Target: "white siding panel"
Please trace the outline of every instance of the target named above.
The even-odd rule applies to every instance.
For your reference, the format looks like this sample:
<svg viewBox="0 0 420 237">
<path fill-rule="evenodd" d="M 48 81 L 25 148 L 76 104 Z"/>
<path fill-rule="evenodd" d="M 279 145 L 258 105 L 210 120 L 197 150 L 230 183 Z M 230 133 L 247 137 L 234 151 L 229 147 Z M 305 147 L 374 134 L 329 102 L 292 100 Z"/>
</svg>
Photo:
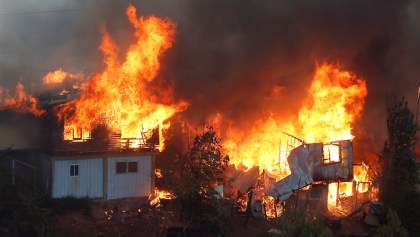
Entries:
<svg viewBox="0 0 420 237">
<path fill-rule="evenodd" d="M 103 197 L 103 158 L 96 158 L 94 159 L 64 160 L 55 160 L 54 163 L 53 185 L 52 196 L 55 198 L 70 196 L 81 197 L 90 197 L 92 198 Z M 79 168 L 78 169 L 79 175 L 76 177 L 70 177 L 70 164 L 78 164 Z"/>
<path fill-rule="evenodd" d="M 152 191 L 151 188 L 153 174 L 152 167 L 152 158 L 150 154 L 145 156 L 129 157 L 112 157 L 108 158 L 108 189 L 107 198 L 112 199 L 132 197 L 145 197 L 150 195 Z M 135 173 L 126 173 L 116 174 L 116 162 L 128 162 L 131 161 L 138 161 L 138 171 Z"/>
</svg>

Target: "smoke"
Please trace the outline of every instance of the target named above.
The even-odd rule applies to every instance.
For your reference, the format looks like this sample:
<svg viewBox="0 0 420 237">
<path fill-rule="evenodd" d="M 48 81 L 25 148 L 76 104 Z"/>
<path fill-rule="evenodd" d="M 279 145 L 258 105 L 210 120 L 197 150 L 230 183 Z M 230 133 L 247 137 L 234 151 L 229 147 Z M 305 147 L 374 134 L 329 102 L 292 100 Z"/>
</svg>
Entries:
<svg viewBox="0 0 420 237">
<path fill-rule="evenodd" d="M 0 136 L 0 150 L 3 150 L 12 147 L 12 149 L 40 149 L 41 143 L 42 142 L 40 129 L 41 125 L 40 119 L 30 114 L 25 114 L 19 113 L 12 111 L 0 111 L 0 128 L 2 132 L 2 136 Z"/>
<path fill-rule="evenodd" d="M 271 116 L 279 120 L 286 120 L 297 113 L 311 81 L 316 62 L 329 61 L 338 61 L 343 68 L 353 71 L 367 80 L 368 95 L 362 120 L 355 130 L 357 136 L 376 142 L 383 140 L 386 134 L 385 101 L 388 94 L 394 93 L 406 97 L 415 111 L 418 82 L 420 53 L 420 3 L 415 1 L 395 1 L 391 0 L 373 1 L 341 1 L 329 0 L 321 1 L 299 0 L 295 1 L 225 0 L 214 1 L 202 0 L 153 1 L 149 0 L 134 3 L 142 15 L 152 14 L 173 19 L 179 25 L 175 45 L 162 58 L 162 69 L 157 82 L 174 85 L 175 98 L 189 100 L 190 106 L 181 116 L 186 120 L 199 123 L 218 113 L 223 115 L 223 121 L 230 121 L 240 128 L 245 129 L 251 127 L 253 121 Z M 0 86 L 13 88 L 18 80 L 36 91 L 42 83 L 42 78 L 50 71 L 60 68 L 71 73 L 81 72 L 87 75 L 103 68 L 102 57 L 97 49 L 100 42 L 99 28 L 104 25 L 120 46 L 121 57 L 130 43 L 132 30 L 123 12 L 129 3 L 125 1 L 61 1 L 41 2 L 33 0 L 17 1 L 8 0 L 1 3 L 0 20 Z M 56 12 L 43 12 L 63 9 L 70 11 Z M 42 13 L 18 13 L 16 12 L 38 12 Z"/>
<path fill-rule="evenodd" d="M 419 48 L 415 43 L 419 38 L 419 16 L 420 4 L 408 1 L 230 1 L 190 1 L 185 10 L 183 24 L 179 26 L 179 35 L 175 46 L 166 58 L 165 76 L 175 83 L 175 91 L 179 97 L 193 102 L 185 114 L 186 118 L 196 120 L 218 112 L 224 115 L 224 119 L 234 121 L 235 125 L 247 129 L 251 126 L 248 122 L 274 114 L 279 119 L 286 118 L 297 111 L 312 78 L 315 64 L 324 60 L 338 61 L 343 68 L 351 70 L 366 79 L 369 93 L 367 99 L 363 120 L 354 131 L 358 137 L 369 140 L 381 145 L 386 132 L 385 115 L 385 101 L 388 94 L 393 93 L 407 97 L 414 109 L 418 82 L 415 76 L 419 71 L 414 62 L 418 62 Z M 281 89 L 279 93 L 272 93 L 276 87 Z"/>
</svg>

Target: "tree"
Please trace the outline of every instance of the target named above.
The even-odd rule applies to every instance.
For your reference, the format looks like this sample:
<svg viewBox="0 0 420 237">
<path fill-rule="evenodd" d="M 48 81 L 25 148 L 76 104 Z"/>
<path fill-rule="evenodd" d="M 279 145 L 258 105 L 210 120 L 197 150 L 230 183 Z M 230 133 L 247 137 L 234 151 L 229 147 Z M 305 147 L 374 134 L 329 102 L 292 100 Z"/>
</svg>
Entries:
<svg viewBox="0 0 420 237">
<path fill-rule="evenodd" d="M 162 170 L 168 188 L 173 191 L 179 201 L 180 207 L 181 215 L 196 225 L 216 232 L 220 232 L 223 224 L 223 213 L 221 209 L 220 201 L 217 197 L 217 193 L 213 185 L 222 180 L 222 175 L 229 160 L 229 156 L 223 156 L 221 152 L 221 140 L 217 135 L 212 126 L 207 126 L 206 131 L 202 134 L 196 136 L 192 145 L 188 152 L 183 152 L 181 147 L 185 145 L 185 142 L 179 141 L 173 141 L 168 144 L 166 155 L 170 160 Z M 182 140 L 182 136 L 177 138 Z M 178 144 L 178 146 L 172 144 Z"/>
<path fill-rule="evenodd" d="M 41 234 L 43 225 L 45 220 L 45 217 L 40 208 L 41 195 L 34 187 L 18 177 L 19 182 L 13 185 L 9 177 L 0 172 L 0 227 L 4 229 L 5 228 L 12 234 L 20 236 L 37 236 Z"/>
<path fill-rule="evenodd" d="M 299 209 L 296 213 L 292 214 L 288 213 L 284 213 L 280 218 L 279 223 L 279 229 L 283 232 L 273 236 L 280 237 L 292 237 L 296 236 L 305 237 L 309 236 L 312 237 L 332 237 L 333 235 L 332 231 L 327 227 L 325 226 L 325 222 L 324 218 L 320 215 L 310 215 Z"/>
<path fill-rule="evenodd" d="M 387 108 L 387 123 L 388 137 L 385 143 L 380 159 L 381 164 L 380 189 L 380 199 L 387 205 L 396 211 L 402 222 L 410 231 L 415 231 L 416 225 L 420 217 L 420 206 L 419 201 L 420 196 L 416 189 L 416 185 L 419 184 L 419 165 L 414 161 L 413 147 L 415 143 L 415 136 L 419 128 L 417 124 L 414 120 L 414 116 L 412 112 L 408 107 L 407 101 L 403 98 L 400 99 L 394 96 L 389 101 Z"/>
<path fill-rule="evenodd" d="M 383 225 L 381 225 L 373 236 L 378 237 L 408 237 L 409 235 L 408 231 L 402 226 L 399 218 L 397 214 L 392 209 L 388 211 L 387 216 L 387 223 Z"/>
</svg>

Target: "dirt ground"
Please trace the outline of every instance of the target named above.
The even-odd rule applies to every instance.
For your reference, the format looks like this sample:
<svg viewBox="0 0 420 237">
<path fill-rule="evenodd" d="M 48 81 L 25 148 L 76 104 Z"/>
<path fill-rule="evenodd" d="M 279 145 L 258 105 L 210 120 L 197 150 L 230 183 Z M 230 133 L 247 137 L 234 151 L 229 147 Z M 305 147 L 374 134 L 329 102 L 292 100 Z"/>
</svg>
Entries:
<svg viewBox="0 0 420 237">
<path fill-rule="evenodd" d="M 87 215 L 81 212 L 71 211 L 65 214 L 58 216 L 49 231 L 49 236 L 74 237 L 94 236 L 107 237 L 130 237 L 134 236 L 157 237 L 162 237 L 167 236 L 167 227 L 185 227 L 189 224 L 185 222 L 181 222 L 175 204 L 171 201 L 165 200 L 161 206 L 157 207 L 150 207 L 146 198 L 129 198 L 131 199 L 111 200 L 97 200 L 93 202 L 91 215 Z M 226 236 L 233 237 L 257 237 L 268 236 L 267 230 L 276 228 L 279 224 L 274 220 L 251 218 L 250 217 L 246 228 L 244 228 L 245 216 L 240 213 L 232 214 L 231 222 L 232 232 Z M 358 220 L 348 220 L 341 223 L 341 228 L 333 230 L 336 236 L 368 236 L 366 229 Z"/>
</svg>

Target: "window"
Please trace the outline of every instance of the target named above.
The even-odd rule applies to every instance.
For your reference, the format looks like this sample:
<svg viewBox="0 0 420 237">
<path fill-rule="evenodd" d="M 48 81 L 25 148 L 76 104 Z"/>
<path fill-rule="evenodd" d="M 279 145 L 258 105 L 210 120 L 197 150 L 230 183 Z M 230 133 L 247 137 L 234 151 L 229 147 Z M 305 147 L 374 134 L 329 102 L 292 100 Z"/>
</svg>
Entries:
<svg viewBox="0 0 420 237">
<path fill-rule="evenodd" d="M 125 162 L 127 161 L 123 162 L 117 162 L 117 171 L 116 169 L 117 174 L 130 173 L 137 173 L 138 168 L 138 162 L 136 161 Z"/>
<path fill-rule="evenodd" d="M 340 148 L 338 144 L 334 144 L 330 143 L 332 144 L 324 144 L 323 147 L 323 163 L 326 164 L 341 163 L 342 159 L 342 158 L 340 155 Z"/>
<path fill-rule="evenodd" d="M 117 162 L 116 165 L 116 173 L 126 173 L 127 171 L 127 162 Z"/>
<path fill-rule="evenodd" d="M 313 184 L 309 191 L 309 200 L 323 200 L 323 194 L 326 194 L 327 192 L 328 186 L 327 186 L 323 184 Z"/>
<path fill-rule="evenodd" d="M 128 172 L 136 173 L 138 169 L 138 162 L 128 162 Z"/>
<path fill-rule="evenodd" d="M 138 162 L 136 161 L 134 162 L 117 162 L 116 165 L 116 172 L 117 174 L 126 173 L 137 173 L 138 171 Z"/>
<path fill-rule="evenodd" d="M 79 172 L 77 171 L 79 171 L 78 166 L 78 164 L 71 164 L 70 167 L 70 177 L 74 177 L 78 176 Z"/>
</svg>

